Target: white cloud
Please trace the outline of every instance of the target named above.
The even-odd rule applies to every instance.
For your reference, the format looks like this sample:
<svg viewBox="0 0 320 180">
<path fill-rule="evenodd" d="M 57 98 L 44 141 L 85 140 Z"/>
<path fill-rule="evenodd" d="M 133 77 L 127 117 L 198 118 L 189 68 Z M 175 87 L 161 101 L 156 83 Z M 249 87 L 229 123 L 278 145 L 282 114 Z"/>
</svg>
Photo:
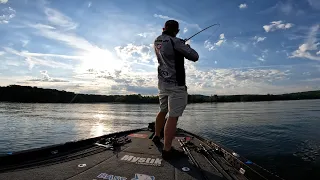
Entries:
<svg viewBox="0 0 320 180">
<path fill-rule="evenodd" d="M 4 47 L 5 51 L 8 53 L 9 53 L 22 57 L 24 57 L 28 65 L 30 70 L 36 65 L 38 65 L 55 68 L 72 69 L 74 68 L 68 64 L 63 63 L 54 61 L 46 58 L 44 57 L 38 58 L 31 56 L 33 55 L 28 55 L 28 53 L 24 52 L 20 52 L 8 47 Z"/>
<path fill-rule="evenodd" d="M 86 40 L 72 33 L 64 33 L 60 31 L 53 29 L 49 28 L 45 25 L 39 24 L 35 25 L 29 27 L 33 27 L 38 30 L 38 34 L 37 32 L 36 35 L 44 36 L 45 37 L 54 40 L 62 42 L 74 48 L 85 51 L 88 51 L 95 48 L 93 45 Z"/>
<path fill-rule="evenodd" d="M 205 48 L 206 48 L 210 51 L 215 50 L 215 48 L 214 43 L 213 45 L 210 41 L 206 40 L 204 43 Z"/>
<path fill-rule="evenodd" d="M 216 43 L 215 44 L 216 46 L 220 46 L 226 41 L 222 39 L 221 39 Z"/>
<path fill-rule="evenodd" d="M 24 47 L 26 47 L 28 45 L 29 41 L 30 40 L 21 40 L 23 48 Z"/>
<path fill-rule="evenodd" d="M 305 81 L 314 82 L 315 81 L 319 81 L 320 83 L 320 78 L 313 78 L 304 80 Z"/>
<path fill-rule="evenodd" d="M 265 62 L 265 60 L 266 56 L 263 54 L 260 56 L 256 56 L 257 58 L 257 60 L 264 62 Z"/>
<path fill-rule="evenodd" d="M 42 28 L 42 30 L 47 29 L 52 29 L 50 30 L 55 29 L 57 28 L 47 25 L 41 24 L 37 23 L 39 24 L 34 24 L 26 23 L 27 26 L 37 29 L 41 30 Z"/>
<path fill-rule="evenodd" d="M 264 41 L 267 37 L 262 37 L 256 36 L 252 39 L 256 41 L 255 42 L 254 44 Z"/>
<path fill-rule="evenodd" d="M 4 55 L 6 53 L 4 51 L 0 51 L 0 56 Z"/>
<path fill-rule="evenodd" d="M 154 53 L 152 47 L 154 47 L 150 44 L 151 45 L 140 45 L 128 44 L 125 46 L 119 46 L 115 47 L 115 50 L 118 56 L 122 59 L 130 62 L 143 63 L 151 63 L 153 62 L 152 59 L 154 57 Z M 135 61 L 132 61 L 133 60 Z"/>
<path fill-rule="evenodd" d="M 145 38 L 152 37 L 152 38 L 156 37 L 157 33 L 156 35 L 156 32 L 146 32 L 137 34 L 139 36 Z"/>
<path fill-rule="evenodd" d="M 184 28 L 183 33 L 185 33 L 189 30 L 187 28 Z"/>
<path fill-rule="evenodd" d="M 286 15 L 294 15 L 299 16 L 304 14 L 304 11 L 300 9 L 299 8 L 299 7 L 295 5 L 292 1 L 278 1 L 275 5 L 260 12 L 259 13 L 259 14 L 272 13 L 278 13 L 274 11 L 277 11 Z"/>
<path fill-rule="evenodd" d="M 320 51 L 319 51 L 315 54 L 320 55 Z"/>
<path fill-rule="evenodd" d="M 157 72 L 154 71 L 149 73 L 150 72 L 134 72 L 112 71 L 114 72 L 98 71 L 93 69 L 89 69 L 86 74 L 85 77 L 91 76 L 92 80 L 96 82 L 102 82 L 103 84 L 108 83 L 109 93 L 122 94 L 134 93 L 151 94 L 156 94 L 157 92 Z M 83 79 L 83 77 L 79 78 Z"/>
<path fill-rule="evenodd" d="M 7 8 L 3 8 L 0 12 L 0 24 L 7 24 L 9 23 L 11 19 L 15 17 L 16 12 L 13 8 L 9 7 Z"/>
<path fill-rule="evenodd" d="M 8 1 L 9 0 L 0 0 L 0 4 L 6 4 Z"/>
<path fill-rule="evenodd" d="M 320 42 L 317 42 L 317 34 L 319 33 L 320 25 L 316 25 L 312 27 L 311 27 L 307 40 L 302 44 L 301 44 L 297 50 L 292 53 L 292 57 L 291 55 L 290 58 L 298 58 L 296 57 L 302 58 L 306 58 L 312 60 L 316 60 L 320 61 L 320 57 L 317 56 L 312 54 L 313 53 L 309 51 L 317 51 L 320 44 Z M 316 53 L 317 54 L 320 52 Z"/>
<path fill-rule="evenodd" d="M 162 15 L 154 14 L 154 17 L 168 20 L 171 19 L 173 19 L 167 16 Z"/>
<path fill-rule="evenodd" d="M 140 33 L 137 35 L 145 38 L 148 36 L 148 33 Z"/>
<path fill-rule="evenodd" d="M 52 13 L 53 17 L 47 17 L 50 22 L 51 22 L 51 26 L 40 24 L 32 24 L 27 26 L 35 28 L 34 34 L 38 36 L 42 36 L 49 39 L 53 40 L 75 50 L 71 51 L 73 56 L 61 54 L 46 54 L 35 52 L 31 54 L 23 54 L 28 55 L 29 59 L 36 59 L 34 58 L 39 57 L 38 59 L 48 58 L 52 57 L 70 59 L 80 60 L 80 62 L 76 62 L 77 64 L 72 63 L 74 67 L 73 68 L 75 74 L 80 74 L 91 68 L 99 70 L 105 70 L 112 71 L 116 69 L 121 69 L 126 66 L 124 61 L 116 57 L 112 52 L 105 48 L 101 48 L 89 42 L 84 38 L 70 31 L 66 32 L 65 30 L 69 30 L 78 25 L 65 15 L 55 10 L 51 9 L 46 9 L 48 15 Z M 32 69 L 32 61 L 29 61 L 31 65 L 30 66 Z"/>
<path fill-rule="evenodd" d="M 264 25 L 263 27 L 266 32 L 272 32 L 280 29 L 284 29 L 283 30 L 292 28 L 295 25 L 291 23 L 283 23 L 283 21 L 274 21 L 269 24 L 271 25 Z"/>
<path fill-rule="evenodd" d="M 232 44 L 233 44 L 235 48 L 239 48 L 244 52 L 246 52 L 248 49 L 248 44 L 240 43 L 242 42 L 233 41 Z"/>
<path fill-rule="evenodd" d="M 35 57 L 54 57 L 66 59 L 80 60 L 84 58 L 81 56 L 76 56 L 64 55 L 54 54 L 38 53 L 33 53 L 26 51 L 22 51 L 21 53 L 26 56 Z"/>
<path fill-rule="evenodd" d="M 142 40 L 138 40 L 142 43 L 146 43 L 154 41 L 155 38 L 162 33 L 162 26 L 158 24 L 159 25 L 151 24 L 146 24 L 143 28 L 139 27 L 137 30 L 138 32 L 141 31 L 141 32 L 135 35 L 145 38 Z M 127 38 L 125 38 L 124 41 L 127 42 L 128 42 Z M 131 37 L 133 36 L 131 35 L 130 35 Z M 141 30 L 142 28 L 142 32 Z M 133 31 L 135 31 L 134 29 Z M 131 32 L 130 34 L 132 34 Z M 128 34 L 129 36 L 129 33 Z"/>
<path fill-rule="evenodd" d="M 45 57 L 47 56 L 64 58 L 69 59 L 78 59 L 82 60 L 82 64 L 77 67 L 83 71 L 90 68 L 99 68 L 97 69 L 105 68 L 110 69 L 118 67 L 122 65 L 121 62 L 117 61 L 115 57 L 113 56 L 111 52 L 106 49 L 102 49 L 89 43 L 87 40 L 72 33 L 64 33 L 55 29 L 49 28 L 43 25 L 36 24 L 37 26 L 34 25 L 29 27 L 33 27 L 39 31 L 36 34 L 62 43 L 74 49 L 78 50 L 78 52 L 75 56 L 61 55 L 44 54 L 40 55 Z M 29 54 L 29 56 L 34 56 L 37 54 Z"/>
<path fill-rule="evenodd" d="M 17 67 L 21 66 L 21 63 L 14 61 L 5 61 L 5 64 L 8 66 L 13 66 Z"/>
<path fill-rule="evenodd" d="M 243 3 L 245 4 L 240 4 L 239 7 L 241 9 L 246 9 L 248 7 L 247 4 Z"/>
<path fill-rule="evenodd" d="M 235 42 L 233 42 L 233 43 L 235 47 L 239 47 L 241 45 L 239 43 Z"/>
<path fill-rule="evenodd" d="M 219 39 L 216 43 L 213 44 L 208 40 L 207 39 L 204 43 L 205 48 L 206 48 L 210 51 L 216 50 L 216 47 L 219 47 L 226 42 L 225 36 L 224 34 L 220 34 Z"/>
<path fill-rule="evenodd" d="M 90 1 L 88 4 L 88 8 L 90 8 L 92 6 L 92 2 Z"/>
<path fill-rule="evenodd" d="M 40 78 L 33 78 L 28 80 L 28 81 L 32 81 L 37 82 L 35 81 L 46 82 L 68 82 L 67 80 L 56 78 L 51 78 L 46 70 L 42 70 L 41 72 L 40 70 L 40 74 L 43 76 Z"/>
<path fill-rule="evenodd" d="M 251 68 L 243 69 L 214 69 L 207 71 L 203 71 L 196 68 L 196 66 L 191 63 L 186 65 L 187 79 L 187 83 L 189 86 L 189 91 L 192 95 L 193 93 L 210 94 L 248 94 L 259 93 L 257 94 L 266 93 L 274 93 L 280 91 L 280 90 L 284 92 L 287 90 L 284 86 L 279 86 L 271 85 L 275 82 L 280 82 L 288 80 L 290 75 L 290 71 L 286 70 L 274 69 Z"/>
<path fill-rule="evenodd" d="M 154 17 L 163 19 L 168 20 L 172 19 L 178 21 L 178 22 L 186 25 L 190 27 L 195 28 L 198 30 L 201 30 L 200 26 L 197 24 L 193 24 L 185 22 L 187 21 L 180 20 L 172 17 L 156 14 L 154 14 Z"/>
<path fill-rule="evenodd" d="M 267 57 L 268 57 L 268 53 L 269 51 L 267 48 L 266 50 L 262 50 L 261 52 L 261 56 L 254 55 L 257 59 L 259 61 L 265 62 Z"/>
<path fill-rule="evenodd" d="M 74 22 L 73 22 L 71 18 L 63 14 L 57 10 L 50 8 L 45 8 L 45 13 L 49 22 L 53 25 L 59 27 L 66 29 L 64 30 L 69 30 L 77 28 L 78 24 Z"/>
</svg>

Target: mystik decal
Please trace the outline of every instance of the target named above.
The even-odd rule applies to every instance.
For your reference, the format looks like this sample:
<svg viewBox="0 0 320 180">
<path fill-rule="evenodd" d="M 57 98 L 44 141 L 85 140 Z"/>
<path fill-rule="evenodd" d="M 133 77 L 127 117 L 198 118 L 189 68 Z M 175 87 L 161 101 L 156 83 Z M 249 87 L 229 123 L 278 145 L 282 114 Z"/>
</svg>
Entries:
<svg viewBox="0 0 320 180">
<path fill-rule="evenodd" d="M 144 165 L 157 166 L 161 166 L 162 159 L 156 158 L 157 159 L 149 158 L 137 157 L 129 155 L 124 155 L 121 159 L 121 161 L 125 161 L 134 163 Z"/>
</svg>

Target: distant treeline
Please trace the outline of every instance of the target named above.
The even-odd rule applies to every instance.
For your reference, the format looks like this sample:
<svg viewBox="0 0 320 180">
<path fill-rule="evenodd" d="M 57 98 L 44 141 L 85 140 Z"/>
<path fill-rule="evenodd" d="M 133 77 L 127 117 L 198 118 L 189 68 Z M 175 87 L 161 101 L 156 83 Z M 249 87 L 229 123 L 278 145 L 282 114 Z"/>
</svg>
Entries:
<svg viewBox="0 0 320 180">
<path fill-rule="evenodd" d="M 158 96 L 143 96 L 139 94 L 127 95 L 98 95 L 82 94 L 78 94 L 71 92 L 61 91 L 53 89 L 45 89 L 36 87 L 13 85 L 5 87 L 0 87 L 0 101 L 5 102 L 12 102 L 35 103 L 159 103 Z M 266 95 L 225 95 L 221 96 L 215 95 L 210 96 L 198 95 L 189 95 L 188 99 L 188 103 L 220 102 L 236 102 L 259 101 L 291 100 L 314 99 L 320 99 L 320 90 L 318 91 L 313 91 L 293 93 L 288 94 L 274 95 L 270 94 Z"/>
</svg>

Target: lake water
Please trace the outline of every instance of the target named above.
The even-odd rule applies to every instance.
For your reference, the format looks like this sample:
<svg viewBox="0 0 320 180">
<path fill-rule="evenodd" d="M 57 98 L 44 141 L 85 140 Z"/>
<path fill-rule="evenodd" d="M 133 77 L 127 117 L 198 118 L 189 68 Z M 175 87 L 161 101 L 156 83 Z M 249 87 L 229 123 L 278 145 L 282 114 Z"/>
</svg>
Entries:
<svg viewBox="0 0 320 180">
<path fill-rule="evenodd" d="M 179 127 L 200 135 L 220 143 L 262 166 L 279 174 L 286 179 L 309 179 L 313 176 L 320 180 L 320 100 L 305 100 L 301 101 L 248 102 L 243 103 L 189 104 L 183 116 L 179 120 Z M 0 103 L 0 154 L 22 150 L 98 136 L 114 132 L 145 127 L 154 120 L 159 106 L 155 104 L 130 105 L 126 104 L 34 104 Z"/>
</svg>

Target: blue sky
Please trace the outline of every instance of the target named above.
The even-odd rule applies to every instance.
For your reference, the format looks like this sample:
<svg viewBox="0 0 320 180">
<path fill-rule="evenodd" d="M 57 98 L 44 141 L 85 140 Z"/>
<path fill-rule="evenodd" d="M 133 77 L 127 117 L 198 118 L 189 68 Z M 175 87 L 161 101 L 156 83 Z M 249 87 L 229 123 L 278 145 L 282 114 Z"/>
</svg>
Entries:
<svg viewBox="0 0 320 180">
<path fill-rule="evenodd" d="M 175 19 L 179 21 L 181 30 L 178 37 L 185 38 L 210 25 L 216 23 L 221 24 L 208 30 L 193 38 L 190 43 L 193 48 L 198 51 L 200 57 L 199 61 L 195 63 L 187 61 L 185 65 L 187 76 L 188 89 L 190 94 L 254 94 L 281 93 L 312 90 L 320 90 L 320 19 L 320 0 L 258 0 L 244 1 L 204 0 L 199 3 L 195 1 L 187 0 L 164 1 L 142 0 L 137 1 L 125 0 L 88 0 L 67 1 L 57 0 L 53 1 L 45 0 L 0 0 L 0 86 L 15 84 L 52 88 L 83 93 L 104 94 L 128 94 L 135 93 L 157 95 L 157 64 L 152 45 L 155 38 L 161 34 L 164 22 L 169 19 Z"/>
</svg>

